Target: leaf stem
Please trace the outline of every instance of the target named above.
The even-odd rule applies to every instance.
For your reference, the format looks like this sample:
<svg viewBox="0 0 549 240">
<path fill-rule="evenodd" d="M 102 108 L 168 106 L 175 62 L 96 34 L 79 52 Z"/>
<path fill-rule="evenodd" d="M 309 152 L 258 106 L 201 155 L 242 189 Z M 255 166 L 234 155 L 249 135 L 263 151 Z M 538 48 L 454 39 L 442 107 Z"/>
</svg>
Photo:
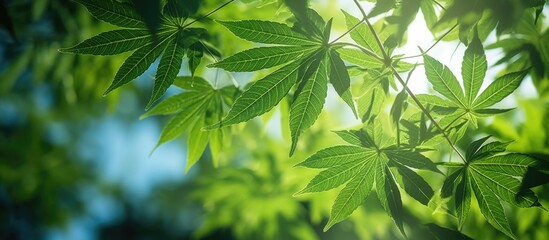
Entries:
<svg viewBox="0 0 549 240">
<path fill-rule="evenodd" d="M 426 54 L 432 49 L 443 39 L 455 29 L 458 25 L 457 23 L 453 26 L 445 33 L 439 38 L 425 51 L 420 54 L 411 56 L 407 56 L 398 58 L 396 59 L 406 59 L 420 57 L 424 56 Z"/>
<path fill-rule="evenodd" d="M 331 45 L 333 44 L 351 32 L 361 24 L 365 21 L 363 20 L 360 21 L 354 25 L 341 35 L 329 43 Z"/>
<path fill-rule="evenodd" d="M 196 22 L 204 19 L 216 12 L 233 2 L 236 0 L 229 0 L 229 1 L 221 5 L 207 14 L 192 21 L 182 26 L 182 28 L 188 27 Z"/>
</svg>

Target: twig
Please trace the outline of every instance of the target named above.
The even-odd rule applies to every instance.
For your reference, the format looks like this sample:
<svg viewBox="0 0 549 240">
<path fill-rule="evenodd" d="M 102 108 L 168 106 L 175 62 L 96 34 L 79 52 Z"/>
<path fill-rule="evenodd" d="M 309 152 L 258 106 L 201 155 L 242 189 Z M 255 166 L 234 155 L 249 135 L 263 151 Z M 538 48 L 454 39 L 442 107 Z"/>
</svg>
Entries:
<svg viewBox="0 0 549 240">
<path fill-rule="evenodd" d="M 231 3 L 235 1 L 233 0 L 231 0 L 221 5 L 207 14 L 188 23 L 181 27 L 184 28 L 191 25 L 196 22 L 206 18 Z"/>
<path fill-rule="evenodd" d="M 456 24 L 452 27 L 445 33 L 439 38 L 436 41 L 436 42 L 431 45 L 427 50 L 420 54 L 411 56 L 407 56 L 398 58 L 396 59 L 406 59 L 420 57 L 424 56 L 426 54 L 433 48 L 443 39 L 450 33 L 459 25 L 457 24 Z"/>
</svg>

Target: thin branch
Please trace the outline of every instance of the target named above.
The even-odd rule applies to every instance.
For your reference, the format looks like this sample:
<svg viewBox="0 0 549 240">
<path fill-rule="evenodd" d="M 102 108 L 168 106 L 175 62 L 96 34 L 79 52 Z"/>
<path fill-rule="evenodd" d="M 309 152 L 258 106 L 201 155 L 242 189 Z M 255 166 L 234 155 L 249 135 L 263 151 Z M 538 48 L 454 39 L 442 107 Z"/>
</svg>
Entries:
<svg viewBox="0 0 549 240">
<path fill-rule="evenodd" d="M 432 0 L 433 2 L 443 10 L 446 11 L 445 7 L 437 1 L 436 0 Z"/>
<path fill-rule="evenodd" d="M 188 23 L 181 27 L 184 28 L 193 24 L 196 22 L 204 19 L 216 12 L 233 2 L 236 0 L 231 0 L 221 5 L 207 14 Z"/>
<path fill-rule="evenodd" d="M 386 51 L 385 50 L 383 45 L 377 33 L 373 27 L 373 26 L 369 21 L 367 15 L 362 7 L 358 1 L 359 0 L 354 0 L 355 5 L 358 7 L 363 17 L 362 21 L 366 22 L 369 29 L 372 33 L 374 36 L 377 43 L 380 47 L 383 56 L 384 62 L 385 64 L 388 59 L 389 61 L 389 57 Z"/>
<path fill-rule="evenodd" d="M 425 51 L 421 54 L 416 55 L 412 56 L 408 56 L 397 58 L 398 59 L 406 59 L 420 57 L 424 56 L 426 54 L 432 49 L 441 41 L 449 34 L 459 25 L 457 23 L 452 27 L 445 33 L 439 38 L 437 39 L 435 43 L 434 43 Z"/>
<path fill-rule="evenodd" d="M 346 35 L 350 33 L 351 32 L 361 24 L 365 21 L 363 20 L 360 21 L 350 28 L 345 32 L 341 35 L 329 43 L 330 44 L 332 44 L 344 37 Z"/>
</svg>

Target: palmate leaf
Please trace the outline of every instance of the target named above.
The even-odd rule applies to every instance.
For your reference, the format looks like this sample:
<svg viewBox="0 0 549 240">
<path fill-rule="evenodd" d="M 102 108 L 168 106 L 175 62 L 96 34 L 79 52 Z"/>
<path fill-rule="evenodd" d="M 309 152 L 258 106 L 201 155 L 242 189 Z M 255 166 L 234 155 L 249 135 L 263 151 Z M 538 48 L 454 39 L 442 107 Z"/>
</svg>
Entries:
<svg viewBox="0 0 549 240">
<path fill-rule="evenodd" d="M 451 101 L 446 101 L 435 96 L 421 97 L 425 101 L 433 106 L 441 107 L 449 110 L 453 107 L 455 116 L 445 115 L 447 116 L 440 121 L 454 124 L 447 127 L 455 127 L 460 124 L 459 117 L 476 127 L 477 125 L 477 118 L 489 116 L 505 112 L 512 109 L 494 109 L 488 108 L 502 100 L 514 91 L 520 84 L 528 70 L 509 73 L 498 78 L 487 87 L 483 92 L 479 94 L 480 87 L 483 83 L 487 67 L 486 57 L 480 40 L 476 30 L 473 38 L 465 52 L 463 59 L 461 70 L 465 91 L 462 90 L 460 85 L 451 71 L 444 65 L 428 55 L 424 55 L 424 60 L 427 78 L 435 90 Z M 458 127 L 457 132 L 463 131 L 466 124 L 459 128 Z"/>
<path fill-rule="evenodd" d="M 500 231 L 515 239 L 508 222 L 503 207 L 500 201 L 504 201 L 514 206 L 523 208 L 541 206 L 533 191 L 523 188 L 521 182 L 527 171 L 531 167 L 535 166 L 536 160 L 526 155 L 513 153 L 501 154 L 505 149 L 507 143 L 494 142 L 482 145 L 488 138 L 486 137 L 473 142 L 467 150 L 466 158 L 468 163 L 463 164 L 461 168 L 448 177 L 443 186 L 443 197 L 449 196 L 448 192 L 457 180 L 460 180 L 455 190 L 455 202 L 458 219 L 458 225 L 461 229 L 469 212 L 471 197 L 471 192 L 474 192 L 478 202 L 481 211 L 490 224 Z"/>
<path fill-rule="evenodd" d="M 301 133 L 313 125 L 322 110 L 327 93 L 327 86 L 330 81 L 342 99 L 354 110 L 354 105 L 351 93 L 349 90 L 350 78 L 343 62 L 337 53 L 328 42 L 331 29 L 331 20 L 325 23 L 321 16 L 311 9 L 307 9 L 305 14 L 308 19 L 307 24 L 299 20 L 292 29 L 286 25 L 274 22 L 254 20 L 236 21 L 219 21 L 223 25 L 237 36 L 247 40 L 260 43 L 279 44 L 275 46 L 265 46 L 244 51 L 209 66 L 223 68 L 229 71 L 253 71 L 276 66 L 286 63 L 284 66 L 252 84 L 235 102 L 227 114 L 220 122 L 206 127 L 207 130 L 231 125 L 246 121 L 267 112 L 275 106 L 286 96 L 293 86 L 297 85 L 290 108 L 289 125 L 292 141 L 290 152 L 290 157 L 296 149 L 298 140 Z M 308 27 L 314 27 L 315 31 L 310 32 Z"/>
<path fill-rule="evenodd" d="M 310 183 L 302 190 L 296 194 L 325 191 L 345 185 L 336 198 L 332 208 L 330 218 L 324 229 L 325 231 L 335 224 L 345 219 L 357 208 L 361 205 L 374 186 L 378 197 L 384 208 L 391 216 L 403 234 L 402 203 L 399 189 L 397 183 L 414 198 L 424 204 L 428 203 L 434 192 L 424 179 L 406 165 L 411 165 L 424 169 L 429 169 L 434 163 L 425 163 L 424 160 L 430 161 L 418 153 L 390 146 L 386 148 L 380 148 L 379 143 L 384 143 L 383 137 L 374 135 L 381 132 L 374 129 L 365 130 L 339 131 L 335 133 L 354 146 L 348 146 L 344 145 L 326 148 L 317 152 L 298 165 L 310 168 L 325 169 L 312 179 Z M 409 164 L 408 160 L 416 159 L 416 163 Z"/>
<path fill-rule="evenodd" d="M 186 53 L 189 60 L 189 69 L 193 77 L 203 55 L 203 46 L 209 46 L 202 39 L 207 31 L 202 28 L 192 28 L 178 20 L 178 16 L 170 16 L 174 11 L 165 11 L 166 16 L 158 16 L 157 9 L 152 9 L 152 15 L 144 12 L 146 16 L 150 15 L 160 22 L 156 23 L 149 21 L 145 23 L 143 17 L 134 10 L 138 7 L 142 13 L 143 8 L 149 4 L 157 5 L 159 1 L 148 2 L 142 1 L 134 1 L 134 4 L 123 3 L 113 0 L 76 0 L 85 6 L 92 15 L 100 20 L 122 27 L 129 28 L 105 32 L 84 41 L 73 47 L 60 49 L 61 52 L 67 52 L 79 54 L 104 55 L 112 55 L 135 50 L 125 61 L 115 75 L 113 82 L 105 92 L 105 95 L 121 86 L 130 82 L 144 73 L 158 57 L 163 56 L 159 62 L 152 94 L 146 109 L 161 97 L 172 84 L 181 66 L 182 59 Z M 171 0 L 169 4 L 175 4 Z M 170 6 L 168 10 L 174 7 Z"/>
</svg>

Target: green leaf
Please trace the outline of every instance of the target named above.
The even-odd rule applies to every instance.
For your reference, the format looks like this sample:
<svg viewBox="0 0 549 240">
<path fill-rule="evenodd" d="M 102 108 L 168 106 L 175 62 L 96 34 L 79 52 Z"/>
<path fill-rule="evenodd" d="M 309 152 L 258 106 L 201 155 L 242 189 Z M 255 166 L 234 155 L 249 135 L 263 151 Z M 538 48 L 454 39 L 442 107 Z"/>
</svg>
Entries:
<svg viewBox="0 0 549 240">
<path fill-rule="evenodd" d="M 272 67 L 287 63 L 299 59 L 303 56 L 311 53 L 317 49 L 314 47 L 306 48 L 299 46 L 300 47 L 288 46 L 275 46 L 273 47 L 263 47 L 251 49 L 241 52 L 216 63 L 209 65 L 209 67 L 213 67 L 222 68 L 228 71 L 237 72 L 250 72 Z"/>
<path fill-rule="evenodd" d="M 434 192 L 429 184 L 420 176 L 415 172 L 404 166 L 398 163 L 394 163 L 395 167 L 391 168 L 393 175 L 400 186 L 411 196 L 422 204 L 427 205 L 434 194 Z"/>
<path fill-rule="evenodd" d="M 396 0 L 377 0 L 372 10 L 368 13 L 368 17 L 373 17 L 386 12 L 394 8 L 395 8 Z"/>
<path fill-rule="evenodd" d="M 145 29 L 147 28 L 145 24 L 137 13 L 132 6 L 126 3 L 121 3 L 117 1 L 109 0 L 74 0 L 77 2 L 85 6 L 92 15 L 98 19 L 121 27 L 134 28 L 140 28 Z"/>
<path fill-rule="evenodd" d="M 298 70 L 301 66 L 301 61 L 297 61 L 283 67 L 261 79 L 255 82 L 245 91 L 237 99 L 227 114 L 222 121 L 206 128 L 211 129 L 230 125 L 246 121 L 262 114 L 268 111 L 279 103 L 282 98 L 286 95 L 292 86 L 296 83 Z"/>
<path fill-rule="evenodd" d="M 204 117 L 200 117 L 191 129 L 188 135 L 187 144 L 187 159 L 186 163 L 185 172 L 186 172 L 199 160 L 203 153 L 208 143 L 210 136 L 210 131 L 201 131 L 204 126 L 204 121 L 205 121 Z"/>
<path fill-rule="evenodd" d="M 201 92 L 184 92 L 167 98 L 155 106 L 140 117 L 142 119 L 155 115 L 167 115 L 176 113 L 198 102 L 204 101 L 212 95 L 207 93 Z"/>
<path fill-rule="evenodd" d="M 358 160 L 371 158 L 376 153 L 370 149 L 356 146 L 351 146 L 341 145 L 327 148 L 319 151 L 308 158 L 304 161 L 298 164 L 297 166 L 302 166 L 310 168 L 328 168 L 335 167 L 346 164 L 354 162 Z"/>
<path fill-rule="evenodd" d="M 458 229 L 461 229 L 464 224 L 469 212 L 471 200 L 471 188 L 470 183 L 467 177 L 468 176 L 464 176 L 459 183 L 456 188 L 455 203 L 457 213 L 458 221 Z"/>
<path fill-rule="evenodd" d="M 350 33 L 351 37 L 355 42 L 364 47 L 379 55 L 383 54 L 382 53 L 381 49 L 378 44 L 375 38 L 374 33 L 370 30 L 366 24 L 361 23 Z M 346 25 L 349 30 L 354 26 L 360 22 L 360 20 L 344 11 L 341 11 L 345 14 Z"/>
<path fill-rule="evenodd" d="M 362 141 L 358 135 L 357 137 L 357 134 L 348 130 L 342 130 L 340 131 L 334 131 L 340 138 L 349 143 L 358 146 L 363 146 Z M 352 131 L 354 131 L 353 129 Z"/>
<path fill-rule="evenodd" d="M 321 172 L 311 180 L 305 188 L 297 193 L 295 194 L 301 194 L 305 193 L 326 191 L 337 187 L 349 181 L 353 177 L 360 172 L 364 164 L 361 160 L 364 159 L 356 159 L 355 161 L 329 168 Z"/>
<path fill-rule="evenodd" d="M 424 57 L 424 61 L 426 73 L 427 78 L 433 86 L 434 90 L 463 107 L 467 106 L 464 100 L 464 96 L 461 88 L 456 78 L 453 74 L 448 67 L 439 62 L 435 59 L 425 54 Z"/>
<path fill-rule="evenodd" d="M 330 53 L 330 81 L 334 88 L 338 94 L 352 110 L 355 116 L 358 116 L 355 107 L 354 103 L 350 89 L 350 77 L 347 71 L 346 67 L 344 63 L 336 51 L 332 50 Z"/>
<path fill-rule="evenodd" d="M 391 173 L 389 169 L 385 164 L 383 159 L 379 159 L 375 168 L 375 172 L 376 180 L 375 178 L 376 191 L 379 199 L 382 205 L 385 210 L 393 219 L 402 234 L 406 236 L 403 226 L 403 212 L 401 199 L 400 192 Z"/>
<path fill-rule="evenodd" d="M 194 76 L 196 77 L 186 76 L 177 76 L 173 84 L 178 87 L 186 90 L 195 91 L 209 92 L 214 90 L 210 83 L 206 80 L 200 77 Z"/>
<path fill-rule="evenodd" d="M 129 51 L 144 46 L 152 41 L 151 34 L 146 30 L 123 29 L 119 30 L 115 30 L 101 33 L 74 46 L 69 48 L 62 48 L 58 50 L 61 52 L 80 54 L 103 55 L 114 55 Z"/>
<path fill-rule="evenodd" d="M 493 105 L 498 102 L 499 102 L 512 93 L 520 84 L 528 72 L 528 70 L 524 71 L 509 73 L 498 78 L 485 89 L 478 97 L 473 104 L 473 109 L 480 109 L 488 107 Z"/>
<path fill-rule="evenodd" d="M 525 155 L 517 154 L 505 154 L 507 155 L 502 155 L 474 161 L 469 166 L 471 174 L 477 179 L 477 183 L 482 183 L 487 186 L 499 196 L 503 200 L 518 207 L 525 207 L 540 206 L 536 196 L 529 192 L 521 192 L 521 182 L 517 177 L 523 177 L 529 167 L 535 164 L 535 160 Z"/>
<path fill-rule="evenodd" d="M 476 140 L 469 145 L 467 149 L 466 154 L 465 156 L 466 160 L 470 161 L 474 160 L 473 157 L 473 156 L 478 150 L 490 137 L 491 136 L 489 136 Z"/>
<path fill-rule="evenodd" d="M 164 127 L 157 145 L 158 146 L 166 142 L 174 139 L 180 135 L 191 125 L 198 115 L 205 111 L 205 107 L 209 101 L 209 98 L 207 98 L 190 106 L 186 109 L 180 112 L 171 119 Z"/>
<path fill-rule="evenodd" d="M 429 104 L 433 106 L 452 107 L 456 107 L 456 103 L 455 105 L 454 103 L 442 98 L 435 95 L 425 94 L 418 94 L 416 96 L 419 101 L 424 104 Z"/>
<path fill-rule="evenodd" d="M 421 154 L 416 152 L 412 152 L 408 150 L 400 150 L 386 150 L 384 151 L 388 158 L 400 164 L 414 168 L 419 169 L 424 169 L 429 170 L 440 173 L 435 164 L 430 160 L 426 157 Z"/>
<path fill-rule="evenodd" d="M 184 49 L 179 45 L 180 34 L 176 34 L 178 35 L 170 42 L 169 42 L 159 63 L 155 79 L 154 84 L 152 95 L 145 109 L 149 109 L 153 103 L 159 99 L 167 90 L 171 86 L 175 79 L 178 73 L 182 63 L 182 59 L 185 53 Z"/>
<path fill-rule="evenodd" d="M 290 157 L 295 150 L 300 134 L 311 126 L 315 122 L 322 110 L 327 94 L 327 90 L 328 78 L 330 70 L 329 59 L 329 54 L 324 54 L 323 59 L 321 59 L 318 67 L 309 79 L 305 79 L 306 82 L 301 92 L 296 97 L 290 108 L 290 128 L 292 140 L 292 144 L 290 152 Z"/>
<path fill-rule="evenodd" d="M 485 54 L 483 48 L 482 44 L 478 36 L 478 33 L 475 28 L 475 33 L 472 41 L 467 48 L 464 54 L 461 71 L 462 76 L 465 90 L 465 96 L 467 100 L 467 106 L 472 104 L 478 93 L 483 82 L 487 68 L 487 63 Z"/>
<path fill-rule="evenodd" d="M 275 44 L 292 45 L 317 45 L 318 43 L 309 39 L 306 36 L 294 31 L 289 27 L 287 25 L 275 22 L 256 20 L 245 20 L 241 21 L 217 21 L 220 23 L 232 32 L 237 36 L 246 40 L 254 42 Z"/>
<path fill-rule="evenodd" d="M 492 226 L 514 239 L 516 239 L 510 227 L 508 219 L 506 218 L 504 210 L 499 200 L 489 187 L 478 183 L 478 181 L 475 177 L 471 177 L 471 184 L 478 202 L 481 212 Z"/>
<path fill-rule="evenodd" d="M 370 69 L 371 68 L 379 68 L 383 67 L 383 63 L 377 59 L 369 55 L 368 55 L 361 51 L 356 49 L 344 48 L 339 48 L 341 49 L 337 49 L 342 59 L 348 62 L 356 65 L 359 66 Z"/>
<path fill-rule="evenodd" d="M 329 220 L 323 230 L 326 231 L 335 224 L 344 220 L 361 205 L 370 192 L 374 183 L 375 169 L 369 165 L 365 164 L 360 169 L 359 173 L 350 181 L 346 185 L 341 191 L 336 198 L 331 211 Z M 377 160 L 369 160 L 373 162 Z"/>
<path fill-rule="evenodd" d="M 116 74 L 113 82 L 110 86 L 106 91 L 105 94 L 107 94 L 113 90 L 133 80 L 138 77 L 147 70 L 150 65 L 161 55 L 165 48 L 167 43 L 172 39 L 170 37 L 166 37 L 160 41 L 149 44 L 137 50 L 129 57 L 125 61 L 120 68 Z"/>
<path fill-rule="evenodd" d="M 441 197 L 444 198 L 450 197 L 454 191 L 455 186 L 457 181 L 460 181 L 462 173 L 463 172 L 462 165 L 457 166 L 461 168 L 460 169 L 454 172 L 445 178 L 443 185 L 441 189 Z"/>
<path fill-rule="evenodd" d="M 488 157 L 498 153 L 504 152 L 509 144 L 510 142 L 503 143 L 501 142 L 492 142 L 483 146 L 474 154 L 472 158 L 475 159 L 480 159 Z"/>
<path fill-rule="evenodd" d="M 200 63 L 203 56 L 203 46 L 201 42 L 197 42 L 189 46 L 187 50 L 187 54 L 189 69 L 192 77 L 193 76 L 194 76 L 196 70 Z"/>
</svg>

